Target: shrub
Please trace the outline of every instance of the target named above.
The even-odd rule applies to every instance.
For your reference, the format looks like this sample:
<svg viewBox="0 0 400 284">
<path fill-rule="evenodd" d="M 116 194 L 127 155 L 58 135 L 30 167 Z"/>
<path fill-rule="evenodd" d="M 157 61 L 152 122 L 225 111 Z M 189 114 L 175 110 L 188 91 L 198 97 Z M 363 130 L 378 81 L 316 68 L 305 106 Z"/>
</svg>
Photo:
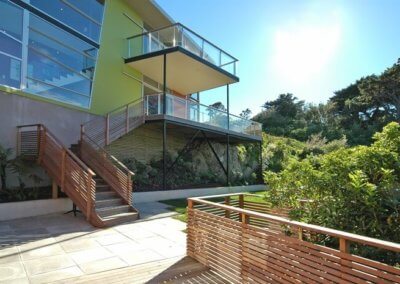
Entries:
<svg viewBox="0 0 400 284">
<path fill-rule="evenodd" d="M 304 160 L 291 159 L 280 173 L 268 171 L 264 173 L 265 182 L 269 184 L 271 189 L 270 200 L 277 206 L 287 206 L 293 208 L 292 213 L 293 217 L 302 221 L 395 242 L 400 242 L 400 196 L 399 183 L 400 165 L 399 161 L 400 147 L 400 126 L 396 123 L 389 123 L 382 132 L 374 135 L 375 142 L 370 146 L 359 146 L 351 148 L 344 148 L 325 154 L 317 156 L 307 156 Z M 380 252 L 374 254 L 379 260 L 383 259 L 391 263 L 400 262 L 400 257 L 386 254 Z M 355 250 L 367 256 L 371 251 L 365 248 L 356 247 Z M 310 199 L 314 201 L 302 207 L 298 199 Z"/>
</svg>

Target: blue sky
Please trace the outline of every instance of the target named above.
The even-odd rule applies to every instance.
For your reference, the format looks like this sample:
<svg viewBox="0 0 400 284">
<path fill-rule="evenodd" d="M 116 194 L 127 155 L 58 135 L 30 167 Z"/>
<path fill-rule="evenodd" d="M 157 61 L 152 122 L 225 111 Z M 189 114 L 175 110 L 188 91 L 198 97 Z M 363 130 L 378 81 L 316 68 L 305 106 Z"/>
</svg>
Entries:
<svg viewBox="0 0 400 284">
<path fill-rule="evenodd" d="M 266 101 L 275 99 L 280 93 L 291 92 L 300 99 L 315 103 L 326 102 L 332 95 L 334 91 L 346 87 L 360 77 L 374 73 L 378 74 L 396 62 L 400 55 L 400 0 L 334 0 L 330 1 L 260 0 L 200 0 L 157 0 L 161 7 L 177 21 L 184 24 L 239 59 L 238 72 L 240 82 L 231 86 L 231 111 L 235 114 L 248 107 L 255 113 L 261 110 L 260 106 Z M 224 90 L 202 96 L 202 102 L 207 104 L 217 101 L 225 102 Z"/>
</svg>

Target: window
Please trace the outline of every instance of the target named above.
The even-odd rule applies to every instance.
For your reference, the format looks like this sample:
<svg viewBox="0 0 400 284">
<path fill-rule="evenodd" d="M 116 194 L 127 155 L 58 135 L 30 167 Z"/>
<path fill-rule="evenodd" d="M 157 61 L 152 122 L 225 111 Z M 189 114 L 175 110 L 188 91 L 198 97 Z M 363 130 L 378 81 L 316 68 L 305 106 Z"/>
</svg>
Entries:
<svg viewBox="0 0 400 284">
<path fill-rule="evenodd" d="M 83 107 L 89 107 L 92 82 L 94 67 L 96 59 L 97 51 L 93 47 L 58 28 L 33 15 L 30 14 L 28 50 L 27 90 L 37 95 L 58 100 Z"/>
<path fill-rule="evenodd" d="M 60 25 L 53 25 L 37 15 L 30 12 L 7 0 L 0 0 L 0 85 L 18 88 L 32 94 L 85 108 L 90 107 L 92 83 L 98 51 L 88 40 L 83 40 L 70 33 Z M 25 2 L 41 10 L 56 19 L 73 28 L 85 36 L 98 42 L 103 14 L 103 4 L 96 0 L 25 0 Z"/>
<path fill-rule="evenodd" d="M 91 39 L 97 42 L 99 41 L 103 11 L 103 5 L 96 0 L 82 0 L 76 1 L 68 0 L 53 0 L 49 1 L 39 0 L 31 0 L 27 3 L 41 10 L 54 18 L 67 25 Z"/>
<path fill-rule="evenodd" d="M 22 32 L 23 10 L 11 3 L 5 0 L 0 0 L 0 84 L 16 88 L 20 88 L 21 78 L 22 43 Z"/>
</svg>

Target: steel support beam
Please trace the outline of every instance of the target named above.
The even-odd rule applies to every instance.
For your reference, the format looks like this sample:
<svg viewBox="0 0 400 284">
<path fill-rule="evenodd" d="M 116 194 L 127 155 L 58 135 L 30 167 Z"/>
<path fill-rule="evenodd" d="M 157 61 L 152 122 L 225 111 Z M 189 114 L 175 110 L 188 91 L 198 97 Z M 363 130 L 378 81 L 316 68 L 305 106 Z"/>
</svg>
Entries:
<svg viewBox="0 0 400 284">
<path fill-rule="evenodd" d="M 230 144 L 229 137 L 230 139 L 229 134 L 227 134 L 227 144 L 226 155 L 227 167 L 226 171 L 227 179 L 227 186 L 231 185 L 230 184 L 230 166 L 229 147 Z M 226 92 L 227 90 L 227 126 L 228 132 L 230 129 L 230 110 L 229 91 L 229 84 L 225 87 L 227 87 Z"/>
<path fill-rule="evenodd" d="M 177 157 L 171 165 L 172 166 L 168 167 L 167 172 L 168 174 L 173 167 L 179 159 L 181 157 L 186 154 L 189 150 L 189 146 L 193 143 L 195 139 L 200 132 L 200 130 L 197 130 L 196 132 L 186 144 L 183 148 L 179 153 Z"/>
<path fill-rule="evenodd" d="M 230 138 L 228 133 L 227 135 L 227 142 L 226 155 L 227 167 L 226 171 L 227 181 L 227 186 L 231 185 L 230 184 L 230 157 L 229 153 L 230 143 Z"/>
<path fill-rule="evenodd" d="M 220 166 L 223 170 L 225 174 L 227 177 L 228 179 L 228 173 L 223 164 L 219 158 L 215 150 L 209 140 L 207 136 L 204 131 L 201 131 L 206 141 L 213 153 Z"/>
<path fill-rule="evenodd" d="M 166 160 L 167 152 L 166 154 L 167 142 L 167 124 L 165 120 L 164 119 L 163 126 L 163 189 L 166 190 L 166 171 L 167 167 L 166 164 Z"/>
</svg>

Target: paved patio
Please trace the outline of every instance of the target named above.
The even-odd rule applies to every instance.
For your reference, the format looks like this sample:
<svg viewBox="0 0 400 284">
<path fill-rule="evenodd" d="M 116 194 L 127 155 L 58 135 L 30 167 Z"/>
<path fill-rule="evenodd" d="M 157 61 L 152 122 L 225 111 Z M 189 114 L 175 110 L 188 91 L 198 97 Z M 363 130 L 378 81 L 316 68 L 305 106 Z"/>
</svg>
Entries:
<svg viewBox="0 0 400 284">
<path fill-rule="evenodd" d="M 160 203 L 136 204 L 142 214 L 142 220 L 105 229 L 97 229 L 88 224 L 80 213 L 77 217 L 61 214 L 48 215 L 0 222 L 0 283 L 48 283 L 60 281 L 68 282 L 69 278 L 73 279 L 79 277 L 116 269 L 132 267 L 163 260 L 182 258 L 186 252 L 186 234 L 182 231 L 186 228 L 186 224 L 172 218 L 173 213 L 167 210 L 166 206 Z"/>
</svg>

